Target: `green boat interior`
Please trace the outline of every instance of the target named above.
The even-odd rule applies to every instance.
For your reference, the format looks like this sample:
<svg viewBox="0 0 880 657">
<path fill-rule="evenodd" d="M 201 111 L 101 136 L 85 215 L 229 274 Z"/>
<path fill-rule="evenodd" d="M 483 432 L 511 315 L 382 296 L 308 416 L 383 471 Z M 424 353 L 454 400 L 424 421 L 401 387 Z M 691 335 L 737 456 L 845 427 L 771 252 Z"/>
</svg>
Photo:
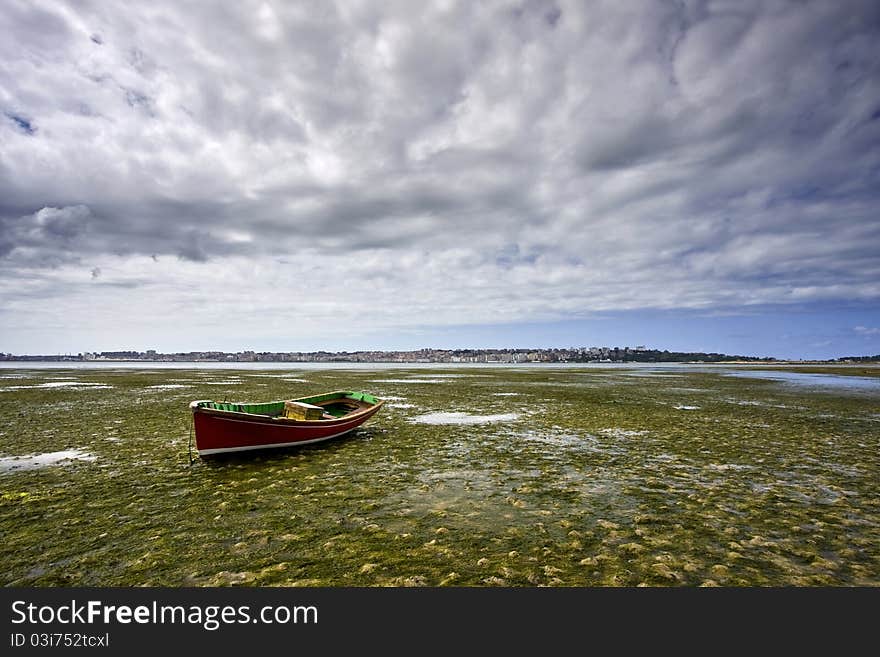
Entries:
<svg viewBox="0 0 880 657">
<path fill-rule="evenodd" d="M 350 391 L 340 391 L 291 400 L 305 404 L 321 407 L 324 413 L 322 419 L 340 418 L 351 413 L 378 404 L 378 399 L 366 393 Z M 212 410 L 227 411 L 281 418 L 284 414 L 286 401 L 279 401 L 260 403 L 235 403 L 208 401 L 199 402 L 198 407 Z"/>
</svg>

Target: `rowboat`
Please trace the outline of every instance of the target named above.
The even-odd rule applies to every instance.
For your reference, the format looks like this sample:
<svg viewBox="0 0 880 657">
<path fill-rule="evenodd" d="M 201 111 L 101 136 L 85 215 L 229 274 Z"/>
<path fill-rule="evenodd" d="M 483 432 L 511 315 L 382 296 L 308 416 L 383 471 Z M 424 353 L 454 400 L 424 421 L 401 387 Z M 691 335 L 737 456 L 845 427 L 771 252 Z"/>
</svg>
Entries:
<svg viewBox="0 0 880 657">
<path fill-rule="evenodd" d="M 302 398 L 261 403 L 233 403 L 204 400 L 192 401 L 189 406 L 192 412 L 196 448 L 200 456 L 208 456 L 222 453 L 296 446 L 315 443 L 342 436 L 362 425 L 380 409 L 384 402 L 367 393 L 350 391 L 334 391 Z"/>
</svg>

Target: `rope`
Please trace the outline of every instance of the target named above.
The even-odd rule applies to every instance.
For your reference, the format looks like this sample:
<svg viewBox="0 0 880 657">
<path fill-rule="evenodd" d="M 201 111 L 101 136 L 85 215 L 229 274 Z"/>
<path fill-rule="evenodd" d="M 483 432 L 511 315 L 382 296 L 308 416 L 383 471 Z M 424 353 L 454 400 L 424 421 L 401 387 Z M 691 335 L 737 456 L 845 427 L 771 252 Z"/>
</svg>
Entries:
<svg viewBox="0 0 880 657">
<path fill-rule="evenodd" d="M 191 467 L 194 460 L 192 455 L 193 435 L 194 421 L 194 417 L 191 412 L 191 417 L 189 437 L 188 445 L 189 457 L 189 466 Z"/>
</svg>

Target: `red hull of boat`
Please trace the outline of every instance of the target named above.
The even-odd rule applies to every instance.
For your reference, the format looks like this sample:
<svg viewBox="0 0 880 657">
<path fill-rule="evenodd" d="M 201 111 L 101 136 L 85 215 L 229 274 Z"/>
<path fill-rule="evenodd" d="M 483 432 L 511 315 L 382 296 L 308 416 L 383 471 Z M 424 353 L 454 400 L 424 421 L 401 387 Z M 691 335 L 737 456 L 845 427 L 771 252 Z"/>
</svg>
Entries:
<svg viewBox="0 0 880 657">
<path fill-rule="evenodd" d="M 195 412 L 193 417 L 197 451 L 202 455 L 301 445 L 319 442 L 343 435 L 357 428 L 376 413 L 382 404 L 379 404 L 367 411 L 350 418 L 342 418 L 332 421 L 325 420 L 288 422 L 283 420 L 257 419 L 242 417 L 232 417 L 206 412 Z"/>
</svg>

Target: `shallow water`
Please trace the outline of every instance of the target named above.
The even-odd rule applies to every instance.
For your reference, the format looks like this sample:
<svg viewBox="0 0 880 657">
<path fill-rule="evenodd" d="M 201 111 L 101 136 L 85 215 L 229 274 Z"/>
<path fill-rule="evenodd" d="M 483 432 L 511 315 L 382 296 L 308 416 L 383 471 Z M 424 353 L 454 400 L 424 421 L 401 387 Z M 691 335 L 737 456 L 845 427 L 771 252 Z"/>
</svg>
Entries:
<svg viewBox="0 0 880 657">
<path fill-rule="evenodd" d="M 880 585 L 880 391 L 870 387 L 812 388 L 752 377 L 727 376 L 724 369 L 677 367 L 674 377 L 633 377 L 620 368 L 480 368 L 474 377 L 455 367 L 314 368 L 274 366 L 264 377 L 259 370 L 85 368 L 41 369 L 29 366 L 5 371 L 0 406 L 0 458 L 23 460 L 75 449 L 95 460 L 59 461 L 52 466 L 5 471 L 0 482 L 0 554 L 3 585 L 39 586 L 144 585 L 441 586 Z M 189 461 L 190 400 L 260 401 L 299 397 L 341 387 L 362 390 L 394 402 L 349 437 L 319 445 L 222 459 Z M 72 385 L 44 387 L 59 379 Z M 424 416 L 445 421 L 423 424 Z"/>
<path fill-rule="evenodd" d="M 416 416 L 410 420 L 417 424 L 442 425 L 467 425 L 486 424 L 498 422 L 507 422 L 515 420 L 520 416 L 516 413 L 508 413 L 492 415 L 479 415 L 460 412 L 434 412 Z"/>
<path fill-rule="evenodd" d="M 29 470 L 78 461 L 94 461 L 95 457 L 85 452 L 75 449 L 39 454 L 8 457 L 0 457 L 0 474 L 21 470 Z"/>
<path fill-rule="evenodd" d="M 18 390 L 34 388 L 42 388 L 46 389 L 61 388 L 78 388 L 107 389 L 112 388 L 112 386 L 99 383 L 89 382 L 80 382 L 72 380 L 67 381 L 52 381 L 29 385 L 16 385 L 4 386 L 0 385 L 0 392 L 11 390 Z"/>
<path fill-rule="evenodd" d="M 745 371 L 727 372 L 728 376 L 769 379 L 790 384 L 822 388 L 845 388 L 880 391 L 880 378 L 861 376 L 845 376 L 829 374 L 796 372 L 753 370 L 755 371 Z"/>
</svg>

